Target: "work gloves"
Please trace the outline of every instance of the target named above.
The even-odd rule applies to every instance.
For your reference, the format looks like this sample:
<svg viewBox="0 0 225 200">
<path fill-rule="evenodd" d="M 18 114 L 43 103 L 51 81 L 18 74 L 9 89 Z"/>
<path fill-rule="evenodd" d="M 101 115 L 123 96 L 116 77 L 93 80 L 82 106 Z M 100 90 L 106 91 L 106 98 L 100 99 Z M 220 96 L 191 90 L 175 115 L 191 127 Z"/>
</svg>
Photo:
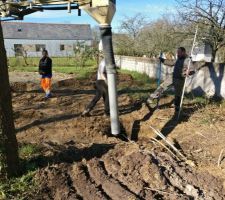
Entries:
<svg viewBox="0 0 225 200">
<path fill-rule="evenodd" d="M 46 73 L 41 70 L 39 70 L 39 73 L 40 75 L 44 75 Z"/>
<path fill-rule="evenodd" d="M 190 76 L 196 73 L 195 72 L 195 71 L 192 70 L 191 72 L 190 70 L 188 71 L 187 67 L 184 67 L 183 70 L 183 74 L 182 72 L 183 77 Z"/>
</svg>

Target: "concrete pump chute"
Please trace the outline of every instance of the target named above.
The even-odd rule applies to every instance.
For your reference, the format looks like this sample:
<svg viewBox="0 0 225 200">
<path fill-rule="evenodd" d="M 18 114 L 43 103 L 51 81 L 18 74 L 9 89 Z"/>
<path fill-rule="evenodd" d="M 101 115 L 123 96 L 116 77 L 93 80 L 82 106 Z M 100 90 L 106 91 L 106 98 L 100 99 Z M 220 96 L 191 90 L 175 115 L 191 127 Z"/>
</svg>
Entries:
<svg viewBox="0 0 225 200">
<path fill-rule="evenodd" d="M 23 16 L 30 14 L 37 11 L 41 11 L 45 10 L 47 6 L 53 6 L 53 8 L 47 8 L 53 10 L 54 6 L 56 11 L 58 8 L 56 6 L 60 5 L 64 5 L 68 12 L 72 9 L 78 9 L 78 15 L 80 15 L 80 9 L 84 10 L 98 22 L 100 26 L 100 30 L 103 47 L 103 50 L 106 62 L 107 73 L 108 81 L 109 99 L 110 107 L 111 129 L 111 133 L 114 135 L 118 135 L 120 132 L 117 95 L 116 80 L 116 71 L 115 62 L 112 44 L 112 39 L 111 22 L 115 13 L 116 9 L 116 0 L 72 0 L 68 1 L 46 0 L 31 0 L 27 1 L 7 0 L 9 1 L 2 0 L 0 3 L 0 17 L 13 17 L 16 19 L 23 19 Z"/>
</svg>

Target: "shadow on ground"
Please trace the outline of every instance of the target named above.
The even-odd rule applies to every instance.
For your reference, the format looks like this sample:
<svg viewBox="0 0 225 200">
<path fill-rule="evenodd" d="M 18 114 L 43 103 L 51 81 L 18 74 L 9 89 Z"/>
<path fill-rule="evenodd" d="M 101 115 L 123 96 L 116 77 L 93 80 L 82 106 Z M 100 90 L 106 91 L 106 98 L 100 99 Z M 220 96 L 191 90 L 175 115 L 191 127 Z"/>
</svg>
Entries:
<svg viewBox="0 0 225 200">
<path fill-rule="evenodd" d="M 60 115 L 56 116 L 41 120 L 36 120 L 31 123 L 17 129 L 16 130 L 17 133 L 27 130 L 35 126 L 42 125 L 54 122 L 69 120 L 80 116 L 81 114 L 82 113 L 78 113 L 76 114 Z"/>
<path fill-rule="evenodd" d="M 110 150 L 113 149 L 116 144 L 95 144 L 95 143 L 88 147 L 81 148 L 77 148 L 74 144 L 74 142 L 69 142 L 65 144 L 61 145 L 50 142 L 42 144 L 44 145 L 44 149 L 48 149 L 52 152 L 53 152 L 50 156 L 40 155 L 30 160 L 29 163 L 34 163 L 39 167 L 44 167 L 55 164 L 66 163 L 80 162 L 84 159 L 88 161 L 94 158 L 100 158 Z"/>
</svg>

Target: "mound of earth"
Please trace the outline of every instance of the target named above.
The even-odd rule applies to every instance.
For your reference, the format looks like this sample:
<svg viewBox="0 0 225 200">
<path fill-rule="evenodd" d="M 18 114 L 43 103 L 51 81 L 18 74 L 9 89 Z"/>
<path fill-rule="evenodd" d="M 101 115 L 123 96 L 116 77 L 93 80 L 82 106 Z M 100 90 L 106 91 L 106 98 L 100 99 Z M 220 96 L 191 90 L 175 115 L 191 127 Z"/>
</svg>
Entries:
<svg viewBox="0 0 225 200">
<path fill-rule="evenodd" d="M 185 199 L 196 199 L 209 200 L 213 199 L 222 200 L 225 196 L 225 192 L 223 186 L 223 180 L 218 179 L 207 173 L 199 172 L 195 169 L 190 167 L 183 162 L 179 162 L 166 152 L 160 148 L 157 144 L 124 143 L 115 140 L 115 143 L 101 144 L 93 144 L 89 146 L 80 147 L 80 145 L 72 144 L 64 144 L 63 148 L 54 144 L 50 153 L 44 159 L 50 166 L 40 169 L 36 176 L 41 185 L 41 189 L 35 199 L 83 199 L 92 200 L 113 199 L 117 200 L 124 199 L 166 199 L 170 200 Z"/>
<path fill-rule="evenodd" d="M 36 175 L 36 179 L 40 187 L 36 194 L 29 198 L 36 199 L 114 199 L 169 199 L 192 199 L 221 200 L 225 198 L 225 158 L 222 154 L 218 167 L 218 159 L 225 142 L 225 125 L 224 121 L 225 111 L 224 107 L 213 106 L 203 107 L 191 102 L 185 103 L 184 109 L 185 114 L 180 123 L 175 123 L 173 117 L 173 109 L 170 105 L 171 97 L 163 98 L 158 110 L 152 110 L 140 100 L 136 100 L 124 92 L 119 94 L 119 109 L 121 126 L 124 140 L 128 139 L 128 143 L 110 135 L 110 119 L 104 116 L 104 110 L 101 100 L 92 112 L 90 117 L 81 117 L 80 115 L 95 93 L 93 86 L 94 76 L 88 80 L 78 80 L 73 77 L 69 77 L 65 80 L 55 80 L 53 98 L 45 101 L 41 90 L 22 91 L 14 89 L 13 94 L 13 103 L 15 123 L 17 132 L 17 138 L 20 143 L 36 143 L 44 148 L 42 155 L 36 158 L 40 168 Z M 197 166 L 193 168 L 175 157 L 158 142 L 164 143 L 156 137 L 150 126 L 157 128 L 189 159 L 195 162 Z M 119 86 L 132 87 L 136 84 L 130 75 L 119 75 Z M 28 83 L 22 82 L 27 88 Z"/>
</svg>

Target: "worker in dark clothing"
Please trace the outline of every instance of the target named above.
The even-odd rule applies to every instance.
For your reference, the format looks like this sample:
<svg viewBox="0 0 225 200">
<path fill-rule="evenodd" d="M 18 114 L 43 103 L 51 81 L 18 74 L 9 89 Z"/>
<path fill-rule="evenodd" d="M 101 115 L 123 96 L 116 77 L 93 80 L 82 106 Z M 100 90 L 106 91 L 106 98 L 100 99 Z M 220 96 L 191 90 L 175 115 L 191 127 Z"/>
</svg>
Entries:
<svg viewBox="0 0 225 200">
<path fill-rule="evenodd" d="M 43 56 L 40 60 L 39 65 L 39 73 L 41 76 L 41 86 L 45 93 L 45 98 L 50 98 L 51 96 L 51 86 L 52 70 L 52 62 L 51 58 L 49 58 L 47 50 L 43 50 L 42 55 Z"/>
<path fill-rule="evenodd" d="M 97 80 L 95 84 L 96 92 L 95 96 L 94 97 L 90 103 L 83 112 L 82 115 L 83 116 L 88 116 L 90 112 L 95 106 L 99 100 L 103 97 L 105 109 L 105 115 L 108 116 L 109 116 L 109 105 L 108 88 L 107 81 L 106 66 L 105 59 L 103 58 L 99 65 L 97 73 Z"/>
<path fill-rule="evenodd" d="M 177 61 L 167 60 L 161 57 L 159 58 L 161 62 L 168 66 L 174 67 L 172 82 L 174 87 L 175 93 L 174 106 L 175 104 L 175 114 L 179 112 L 181 99 L 183 89 L 186 75 L 187 76 L 192 75 L 195 73 L 193 64 L 192 63 L 189 57 L 187 56 L 186 51 L 184 47 L 180 47 L 177 51 Z M 190 64 L 189 71 L 187 71 L 188 67 L 189 63 Z"/>
</svg>

